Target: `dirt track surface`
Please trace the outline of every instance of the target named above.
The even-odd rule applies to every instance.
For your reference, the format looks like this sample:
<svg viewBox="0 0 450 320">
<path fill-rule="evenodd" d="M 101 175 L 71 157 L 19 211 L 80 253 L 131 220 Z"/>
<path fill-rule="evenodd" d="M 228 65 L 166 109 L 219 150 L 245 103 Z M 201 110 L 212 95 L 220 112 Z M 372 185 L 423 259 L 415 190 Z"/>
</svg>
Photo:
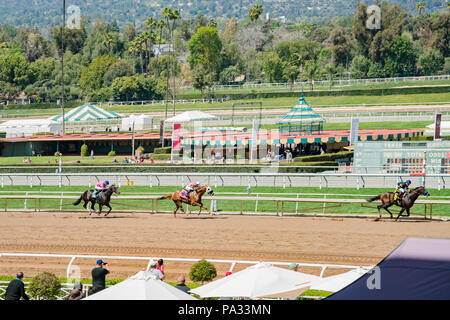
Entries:
<svg viewBox="0 0 450 320">
<path fill-rule="evenodd" d="M 188 216 L 178 215 L 175 220 L 172 215 L 158 214 L 112 214 L 108 217 L 89 216 L 85 214 L 53 213 L 0 213 L 0 252 L 35 253 L 84 254 L 98 256 L 135 256 L 150 257 L 214 259 L 341 264 L 366 266 L 376 264 L 393 250 L 407 237 L 450 238 L 450 222 L 402 220 L 396 223 L 387 218 L 377 222 L 370 218 L 267 217 L 257 216 Z M 69 259 L 17 258 L 2 256 L 0 260 L 0 275 L 13 275 L 19 271 L 24 271 L 26 276 L 33 276 L 40 272 L 49 271 L 65 277 Z M 109 260 L 110 278 L 124 278 L 146 268 L 148 261 Z M 166 261 L 165 268 L 168 281 L 174 281 L 180 273 L 188 274 L 193 263 Z M 96 260 L 78 259 L 74 263 L 80 267 L 82 278 L 90 278 L 90 271 Z M 231 264 L 215 264 L 221 278 L 229 268 Z M 235 272 L 248 266 L 236 265 Z"/>
</svg>

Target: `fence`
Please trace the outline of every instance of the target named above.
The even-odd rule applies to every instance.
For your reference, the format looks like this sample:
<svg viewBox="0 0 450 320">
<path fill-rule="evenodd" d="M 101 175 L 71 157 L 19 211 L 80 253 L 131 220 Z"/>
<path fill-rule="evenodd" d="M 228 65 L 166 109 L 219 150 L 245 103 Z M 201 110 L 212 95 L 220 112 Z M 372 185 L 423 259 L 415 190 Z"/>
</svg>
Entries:
<svg viewBox="0 0 450 320">
<path fill-rule="evenodd" d="M 261 196 L 205 196 L 202 201 L 211 201 L 211 211 L 217 215 L 221 214 L 238 215 L 274 215 L 278 216 L 293 215 L 306 215 L 311 214 L 315 215 L 320 214 L 325 215 L 327 210 L 331 208 L 342 207 L 343 204 L 359 204 L 363 207 L 374 208 L 372 215 L 376 212 L 375 208 L 376 204 L 372 206 L 364 205 L 367 203 L 366 199 L 345 199 L 327 198 L 326 194 L 321 198 L 309 198 L 299 197 L 298 193 L 296 198 L 283 197 L 279 196 L 275 197 Z M 13 211 L 24 211 L 39 212 L 60 211 L 69 206 L 69 212 L 76 211 L 71 201 L 78 199 L 79 196 L 64 195 L 62 192 L 60 195 L 56 194 L 48 195 L 36 194 L 14 195 L 4 195 L 0 194 L 0 199 L 4 199 L 4 212 Z M 154 213 L 173 213 L 173 211 L 164 211 L 160 209 L 159 201 L 168 201 L 159 199 L 160 196 L 141 195 L 127 196 L 122 195 L 112 199 L 110 204 L 123 206 L 127 209 L 114 209 L 114 213 L 128 213 L 133 212 Z M 424 209 L 423 215 L 426 220 L 428 211 L 429 219 L 432 219 L 433 205 L 450 205 L 450 200 L 417 200 L 414 204 L 424 204 Z M 229 203 L 237 203 L 231 209 L 218 212 L 218 201 L 223 201 Z M 274 211 L 266 210 L 258 210 L 258 203 L 271 202 L 275 204 Z M 12 210 L 8 205 L 8 201 L 24 200 L 24 208 L 18 208 L 17 203 Z M 46 207 L 42 207 L 42 200 L 59 200 L 59 202 Z M 255 202 L 254 210 L 244 210 L 244 202 Z M 347 213 L 345 214 L 337 214 L 341 217 L 358 217 L 362 215 Z M 136 201 L 145 201 L 144 205 L 135 205 Z M 316 205 L 316 207 L 304 207 L 303 204 Z M 289 209 L 287 205 L 295 203 L 295 209 L 291 206 Z M 63 200 L 72 200 L 68 203 L 63 204 Z M 188 206 L 187 212 L 191 212 L 192 207 Z M 135 201 L 131 203 L 124 203 L 121 201 Z M 314 212 L 300 212 L 306 210 Z M 368 217 L 366 213 L 363 217 Z"/>
<path fill-rule="evenodd" d="M 86 255 L 54 254 L 42 254 L 20 253 L 0 253 L 0 261 L 2 257 L 12 257 L 55 258 L 68 259 L 69 261 L 66 270 L 66 278 L 71 279 L 72 270 L 76 259 L 89 259 L 92 261 L 98 260 L 98 256 Z M 102 256 L 102 259 L 107 260 L 123 260 L 148 261 L 146 270 L 150 270 L 150 262 L 153 260 L 163 259 L 164 261 L 185 262 L 190 262 L 194 263 L 199 261 L 202 259 L 194 258 L 153 257 L 120 256 Z M 373 266 L 335 265 L 333 264 L 320 264 L 306 263 L 298 262 L 299 268 L 303 267 L 316 268 L 320 269 L 319 277 L 323 277 L 326 269 L 352 269 L 363 268 L 369 271 Z M 205 259 L 211 263 L 230 264 L 229 272 L 233 272 L 234 268 L 239 264 L 246 265 L 255 265 L 261 261 L 241 260 Z M 65 299 L 70 292 L 73 285 L 70 283 L 62 284 L 63 288 L 63 294 L 57 298 L 61 300 Z M 293 262 L 282 262 L 264 261 L 267 263 L 277 266 L 288 266 Z M 0 281 L 0 297 L 6 289 L 8 282 Z M 84 290 L 87 296 L 87 290 L 92 285 L 84 285 Z"/>
<path fill-rule="evenodd" d="M 262 173 L 206 172 L 139 172 L 117 173 L 101 172 L 93 173 L 0 173 L 0 181 L 2 189 L 5 185 L 18 185 L 41 186 L 45 185 L 62 186 L 91 186 L 102 180 L 107 180 L 119 186 L 125 185 L 146 186 L 150 187 L 157 186 L 186 186 L 189 182 L 196 181 L 213 186 L 245 186 L 249 188 L 263 186 L 281 187 L 284 189 L 288 187 L 317 187 L 321 189 L 325 187 L 347 187 L 359 189 L 369 187 L 379 187 L 391 188 L 401 181 L 412 179 L 415 184 L 425 185 L 429 188 L 434 188 L 439 190 L 447 188 L 450 182 L 450 174 L 444 173 L 427 174 L 427 176 L 413 177 L 406 173 L 373 174 L 367 173 L 350 173 L 338 167 L 338 172 L 304 173 L 293 173 L 279 172 L 279 166 L 268 166 L 261 169 Z"/>
</svg>

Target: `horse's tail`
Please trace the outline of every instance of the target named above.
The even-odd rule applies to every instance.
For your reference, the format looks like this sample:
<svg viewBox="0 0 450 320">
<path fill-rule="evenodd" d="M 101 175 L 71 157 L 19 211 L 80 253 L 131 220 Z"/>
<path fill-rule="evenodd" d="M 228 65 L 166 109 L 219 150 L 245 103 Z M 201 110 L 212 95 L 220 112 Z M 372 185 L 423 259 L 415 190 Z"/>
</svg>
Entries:
<svg viewBox="0 0 450 320">
<path fill-rule="evenodd" d="M 83 195 L 82 195 L 72 204 L 75 206 L 81 203 L 82 199 L 83 199 Z"/>
<path fill-rule="evenodd" d="M 373 197 L 369 199 L 366 199 L 367 202 L 372 202 L 378 200 L 380 200 L 381 196 L 382 195 L 378 195 L 378 196 Z"/>
<path fill-rule="evenodd" d="M 167 194 L 158 198 L 158 200 L 169 199 L 173 198 L 172 197 L 172 193 L 168 193 L 170 194 Z"/>
</svg>

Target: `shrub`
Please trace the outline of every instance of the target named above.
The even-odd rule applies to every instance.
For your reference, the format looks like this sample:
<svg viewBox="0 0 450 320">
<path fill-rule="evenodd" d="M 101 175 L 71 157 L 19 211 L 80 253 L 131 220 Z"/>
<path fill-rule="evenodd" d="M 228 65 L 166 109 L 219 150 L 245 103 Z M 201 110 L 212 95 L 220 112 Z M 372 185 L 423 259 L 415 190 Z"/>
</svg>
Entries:
<svg viewBox="0 0 450 320">
<path fill-rule="evenodd" d="M 192 266 L 190 271 L 189 274 L 190 279 L 195 282 L 201 282 L 210 281 L 216 277 L 217 273 L 215 266 L 211 263 L 204 259 L 202 259 L 196 263 Z"/>
<path fill-rule="evenodd" d="M 141 156 L 143 153 L 144 155 L 145 150 L 143 146 L 139 146 L 136 150 L 137 153 L 140 149 Z"/>
<path fill-rule="evenodd" d="M 48 272 L 44 272 L 37 275 L 32 279 L 28 290 L 31 296 L 35 298 L 43 299 L 48 300 L 56 300 L 61 288 L 61 284 L 58 278 L 53 274 Z"/>
<path fill-rule="evenodd" d="M 171 147 L 163 147 L 161 148 L 155 148 L 154 151 L 155 154 L 170 154 L 171 152 Z"/>
<path fill-rule="evenodd" d="M 351 158 L 353 155 L 353 151 L 343 151 L 345 152 L 331 153 L 327 153 L 322 155 L 304 156 L 294 158 L 294 162 L 305 162 L 324 161 L 333 161 L 337 159 L 346 158 Z"/>
<path fill-rule="evenodd" d="M 170 160 L 171 158 L 171 154 L 152 154 L 151 157 L 151 159 L 156 160 L 164 161 L 165 160 Z"/>
<path fill-rule="evenodd" d="M 89 147 L 85 144 L 84 143 L 81 147 L 81 156 L 87 156 L 88 148 Z"/>
<path fill-rule="evenodd" d="M 115 157 L 116 156 L 116 152 L 115 151 L 111 151 L 108 153 L 108 157 Z"/>
<path fill-rule="evenodd" d="M 55 152 L 54 156 L 56 157 L 60 157 L 63 155 L 61 153 L 57 151 L 58 152 Z"/>
</svg>

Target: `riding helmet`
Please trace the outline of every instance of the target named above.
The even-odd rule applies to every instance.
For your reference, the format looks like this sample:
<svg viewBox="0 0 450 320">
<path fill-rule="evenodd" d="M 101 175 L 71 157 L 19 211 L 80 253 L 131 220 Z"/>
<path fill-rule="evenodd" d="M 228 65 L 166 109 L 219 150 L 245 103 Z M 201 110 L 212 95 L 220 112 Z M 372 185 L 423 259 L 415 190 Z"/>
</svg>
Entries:
<svg viewBox="0 0 450 320">
<path fill-rule="evenodd" d="M 407 180 L 406 182 L 409 186 L 411 184 L 411 180 Z"/>
<path fill-rule="evenodd" d="M 105 184 L 109 185 L 109 181 L 105 181 Z"/>
</svg>

